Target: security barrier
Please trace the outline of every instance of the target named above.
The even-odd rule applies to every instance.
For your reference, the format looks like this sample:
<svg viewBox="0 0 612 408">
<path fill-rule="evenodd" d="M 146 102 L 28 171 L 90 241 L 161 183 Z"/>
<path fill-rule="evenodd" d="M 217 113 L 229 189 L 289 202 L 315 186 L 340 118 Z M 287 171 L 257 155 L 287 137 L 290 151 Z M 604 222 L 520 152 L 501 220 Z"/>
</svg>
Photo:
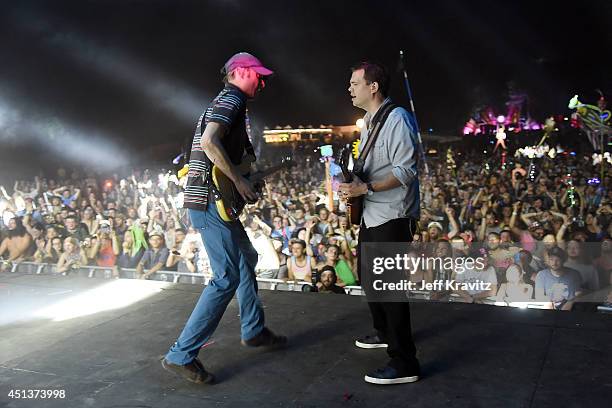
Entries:
<svg viewBox="0 0 612 408">
<path fill-rule="evenodd" d="M 107 267 L 91 266 L 87 265 L 73 270 L 68 274 L 90 278 L 107 279 L 119 278 L 130 279 L 137 279 L 137 269 L 122 268 Z M 206 285 L 210 282 L 210 277 L 200 273 L 193 273 L 159 270 L 147 279 L 165 282 Z M 311 283 L 303 281 L 287 281 L 280 279 L 270 279 L 257 277 L 258 287 L 265 290 L 292 291 L 304 292 Z M 39 274 L 58 274 L 55 264 L 28 262 L 20 262 L 11 264 L 10 273 Z M 493 297 L 483 299 L 482 303 L 490 305 L 539 309 L 546 308 L 546 303 L 533 301 L 515 303 L 510 305 L 498 301 Z M 431 292 L 425 291 L 410 291 L 409 298 L 416 301 L 426 301 L 431 300 Z M 347 294 L 357 296 L 364 296 L 365 292 L 361 286 L 347 286 L 343 288 Z M 612 313 L 612 307 L 608 304 L 597 306 L 597 310 L 602 313 Z M 460 296 L 451 293 L 445 301 L 452 303 L 461 301 Z"/>
<path fill-rule="evenodd" d="M 115 278 L 134 279 L 138 278 L 136 269 L 130 268 L 117 268 L 118 275 L 114 277 L 114 273 L 115 268 L 110 267 L 91 266 L 87 265 L 71 271 L 67 274 L 90 278 L 111 279 Z M 148 277 L 148 280 L 153 280 L 166 282 L 208 285 L 210 278 L 202 273 L 189 273 L 173 271 L 161 270 Z M 292 291 L 304 291 L 306 286 L 311 286 L 310 283 L 303 281 L 285 281 L 281 279 L 269 279 L 257 277 L 258 287 L 265 290 Z M 58 274 L 55 264 L 49 264 L 30 262 L 22 262 L 18 263 L 13 263 L 10 273 L 41 274 Z M 346 293 L 352 295 L 364 295 L 360 286 L 351 286 L 344 289 Z"/>
</svg>

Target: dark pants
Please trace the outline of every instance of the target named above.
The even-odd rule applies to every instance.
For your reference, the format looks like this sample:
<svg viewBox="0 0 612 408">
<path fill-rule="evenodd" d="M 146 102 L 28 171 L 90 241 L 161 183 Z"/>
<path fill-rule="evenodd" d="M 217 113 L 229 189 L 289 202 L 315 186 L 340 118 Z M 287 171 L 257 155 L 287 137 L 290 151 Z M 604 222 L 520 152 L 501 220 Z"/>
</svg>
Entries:
<svg viewBox="0 0 612 408">
<path fill-rule="evenodd" d="M 372 315 L 374 328 L 381 339 L 387 342 L 388 346 L 387 351 L 391 360 L 388 365 L 399 370 L 408 370 L 418 368 L 418 361 L 416 357 L 416 349 L 412 337 L 410 314 L 410 305 L 407 299 L 403 302 L 368 302 L 369 307 Z M 362 224 L 359 235 L 359 245 L 363 242 L 411 242 L 416 228 L 416 220 L 407 218 L 402 218 L 390 221 L 377 227 L 367 228 Z M 358 274 L 361 281 L 361 274 L 372 274 L 371 270 L 362 270 L 361 259 L 361 245 L 358 246 Z"/>
</svg>

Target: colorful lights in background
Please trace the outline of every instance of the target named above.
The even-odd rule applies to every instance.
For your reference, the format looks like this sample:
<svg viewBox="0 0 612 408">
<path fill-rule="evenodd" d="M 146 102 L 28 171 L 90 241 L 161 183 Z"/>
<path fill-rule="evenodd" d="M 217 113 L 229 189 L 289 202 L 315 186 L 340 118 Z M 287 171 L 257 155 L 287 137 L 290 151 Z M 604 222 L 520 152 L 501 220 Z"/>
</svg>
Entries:
<svg viewBox="0 0 612 408">
<path fill-rule="evenodd" d="M 594 149 L 602 151 L 604 149 L 603 142 L 604 137 L 612 135 L 612 127 L 610 126 L 611 112 L 605 109 L 608 104 L 602 93 L 597 106 L 581 103 L 577 94 L 569 101 L 568 108 L 577 110 L 572 115 L 572 126 L 580 129 L 586 134 Z"/>
<path fill-rule="evenodd" d="M 507 109 L 502 112 L 496 111 L 490 106 L 481 107 L 474 109 L 472 116 L 466 123 L 463 128 L 463 135 L 495 134 L 501 125 L 510 132 L 533 131 L 541 130 L 543 125 L 532 119 L 526 109 L 529 99 L 526 93 L 517 89 L 513 84 L 509 84 L 508 96 L 508 100 L 505 105 Z"/>
<path fill-rule="evenodd" d="M 564 177 L 564 180 L 565 184 L 569 187 L 568 192 L 568 200 L 571 207 L 573 207 L 577 204 L 575 196 L 575 187 L 573 181 L 572 175 L 569 173 Z"/>
<path fill-rule="evenodd" d="M 455 177 L 456 175 L 456 167 L 457 167 L 452 148 L 449 147 L 447 150 L 446 157 L 446 162 L 448 171 Z"/>
</svg>

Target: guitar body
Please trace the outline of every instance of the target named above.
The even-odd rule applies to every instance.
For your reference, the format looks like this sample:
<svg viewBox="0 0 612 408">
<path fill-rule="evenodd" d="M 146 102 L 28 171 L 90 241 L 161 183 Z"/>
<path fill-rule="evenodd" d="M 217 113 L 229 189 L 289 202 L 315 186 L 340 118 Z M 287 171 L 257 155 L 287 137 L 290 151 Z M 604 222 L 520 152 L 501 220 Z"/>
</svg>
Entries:
<svg viewBox="0 0 612 408">
<path fill-rule="evenodd" d="M 234 184 L 217 166 L 213 166 L 211 174 L 213 183 L 220 195 L 220 199 L 215 202 L 216 207 L 219 214 L 222 219 L 227 222 L 232 222 L 238 220 L 242 211 L 246 204 L 253 204 L 246 201 L 237 190 Z M 294 163 L 289 160 L 277 166 L 272 167 L 263 171 L 251 174 L 251 165 L 252 161 L 245 161 L 237 166 L 239 173 L 252 182 L 256 192 L 259 195 L 263 189 L 264 185 L 263 179 L 269 175 L 283 168 L 291 167 Z"/>
<path fill-rule="evenodd" d="M 347 202 L 347 217 L 351 224 L 356 225 L 360 225 L 363 211 L 363 195 L 358 197 L 354 197 L 350 198 Z"/>
<path fill-rule="evenodd" d="M 352 197 L 348 199 L 346 204 L 347 210 L 347 218 L 350 223 L 354 225 L 360 225 L 363 211 L 363 195 L 358 197 Z M 342 171 L 343 178 L 343 182 L 348 183 L 352 182 L 353 178 L 353 173 L 348 168 L 351 151 L 346 147 L 341 151 L 338 164 Z"/>
<path fill-rule="evenodd" d="M 236 220 L 240 215 L 246 204 L 246 202 L 238 191 L 233 183 L 217 166 L 213 166 L 211 175 L 213 183 L 221 195 L 221 199 L 216 200 L 215 204 L 220 216 L 224 221 L 229 222 Z M 248 178 L 251 167 L 251 162 L 243 162 L 238 167 L 240 174 Z"/>
</svg>

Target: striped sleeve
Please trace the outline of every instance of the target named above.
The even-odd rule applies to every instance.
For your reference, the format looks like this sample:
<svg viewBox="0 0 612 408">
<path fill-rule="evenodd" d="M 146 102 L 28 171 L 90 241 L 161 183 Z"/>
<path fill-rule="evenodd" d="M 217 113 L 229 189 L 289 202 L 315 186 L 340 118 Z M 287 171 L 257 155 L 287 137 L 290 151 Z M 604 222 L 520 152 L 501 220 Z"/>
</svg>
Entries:
<svg viewBox="0 0 612 408">
<path fill-rule="evenodd" d="M 227 92 L 219 95 L 214 102 L 206 122 L 215 122 L 230 127 L 243 107 L 245 102 L 243 98 L 242 98 L 234 92 Z"/>
</svg>

